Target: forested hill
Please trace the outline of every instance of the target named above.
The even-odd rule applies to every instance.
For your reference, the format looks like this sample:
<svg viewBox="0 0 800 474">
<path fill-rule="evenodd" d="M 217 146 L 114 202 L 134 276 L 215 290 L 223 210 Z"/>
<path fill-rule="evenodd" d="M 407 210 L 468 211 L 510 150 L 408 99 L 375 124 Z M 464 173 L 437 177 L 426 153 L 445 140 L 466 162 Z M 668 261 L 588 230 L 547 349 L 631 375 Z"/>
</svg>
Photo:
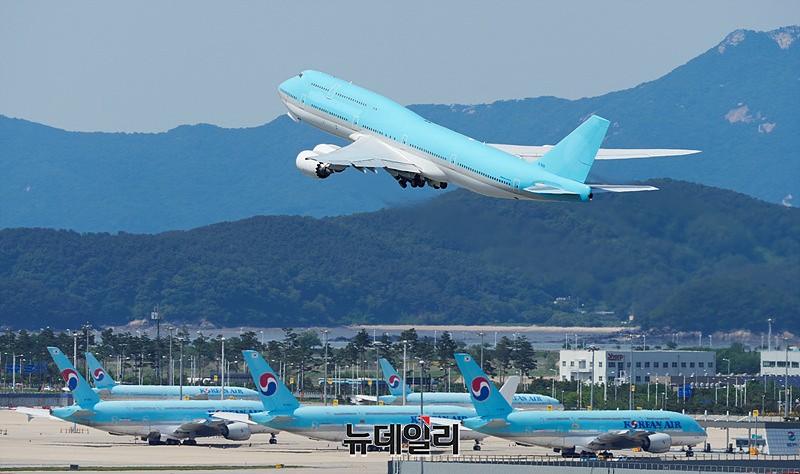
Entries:
<svg viewBox="0 0 800 474">
<path fill-rule="evenodd" d="M 756 200 L 733 192 L 676 181 L 657 181 L 661 192 L 599 195 L 589 204 L 555 204 L 491 199 L 463 191 L 448 193 L 420 205 L 344 217 L 322 218 L 276 216 L 262 217 L 155 235 L 88 233 L 46 229 L 0 229 L 0 324 L 17 328 L 72 327 L 87 320 L 95 325 L 121 324 L 145 317 L 154 304 L 161 304 L 171 323 L 207 321 L 218 326 L 260 325 L 269 327 L 382 323 L 480 324 L 484 323 L 617 324 L 634 308 L 637 325 L 704 331 L 761 327 L 768 316 L 787 326 L 800 306 L 800 211 Z M 616 316 L 596 315 L 595 311 L 614 311 Z"/>
</svg>

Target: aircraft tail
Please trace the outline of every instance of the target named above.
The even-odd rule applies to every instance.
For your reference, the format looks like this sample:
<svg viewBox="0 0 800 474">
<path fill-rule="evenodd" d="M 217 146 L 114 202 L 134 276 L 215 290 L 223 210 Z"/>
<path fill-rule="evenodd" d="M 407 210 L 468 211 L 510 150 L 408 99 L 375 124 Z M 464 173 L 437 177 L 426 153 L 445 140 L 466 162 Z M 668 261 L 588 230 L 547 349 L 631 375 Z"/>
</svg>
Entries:
<svg viewBox="0 0 800 474">
<path fill-rule="evenodd" d="M 269 365 L 258 352 L 250 350 L 242 351 L 245 360 L 249 368 L 256 387 L 266 411 L 273 412 L 281 412 L 292 411 L 301 405 Z"/>
<path fill-rule="evenodd" d="M 456 362 L 463 376 L 469 390 L 470 396 L 477 413 L 480 417 L 487 418 L 504 418 L 513 411 L 512 407 L 480 368 L 475 362 L 469 354 L 457 353 L 455 357 Z"/>
<path fill-rule="evenodd" d="M 593 164 L 597 153 L 601 145 L 610 121 L 595 115 L 593 115 L 542 156 L 537 165 L 554 174 L 577 182 L 584 183 Z"/>
<path fill-rule="evenodd" d="M 88 362 L 89 368 L 96 388 L 103 389 L 110 389 L 117 385 L 116 381 L 110 376 L 102 365 L 91 352 L 85 352 L 85 356 Z"/>
<path fill-rule="evenodd" d="M 100 401 L 99 396 L 94 392 L 85 379 L 75 368 L 61 350 L 56 347 L 47 347 L 68 387 L 72 393 L 76 404 L 83 408 L 91 408 Z"/>
<path fill-rule="evenodd" d="M 380 363 L 385 380 L 389 388 L 390 394 L 396 397 L 403 397 L 403 386 L 405 382 L 404 378 L 400 376 L 387 359 L 381 357 Z M 411 389 L 408 385 L 405 385 L 405 395 L 413 393 Z"/>
</svg>

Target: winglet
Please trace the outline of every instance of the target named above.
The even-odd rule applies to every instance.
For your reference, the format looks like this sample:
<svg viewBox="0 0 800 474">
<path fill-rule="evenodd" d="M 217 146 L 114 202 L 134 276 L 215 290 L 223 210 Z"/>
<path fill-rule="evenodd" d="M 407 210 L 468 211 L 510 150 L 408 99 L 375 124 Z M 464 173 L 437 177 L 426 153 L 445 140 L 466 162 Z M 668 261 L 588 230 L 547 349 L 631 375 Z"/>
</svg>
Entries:
<svg viewBox="0 0 800 474">
<path fill-rule="evenodd" d="M 68 387 L 72 393 L 76 404 L 82 408 L 90 408 L 101 401 L 99 397 L 91 388 L 83 376 L 77 371 L 73 365 L 58 347 L 47 347 Z"/>
<path fill-rule="evenodd" d="M 87 360 L 92 378 L 94 379 L 95 387 L 99 389 L 110 389 L 117 385 L 116 381 L 110 376 L 101 364 L 92 353 L 88 351 L 84 353 Z"/>
<path fill-rule="evenodd" d="M 480 417 L 489 418 L 504 418 L 513 411 L 511 406 L 475 362 L 469 354 L 457 353 L 455 359 L 467 385 L 470 396 L 477 413 Z"/>
<path fill-rule="evenodd" d="M 601 145 L 610 122 L 596 115 L 593 115 L 558 143 L 539 160 L 536 165 L 555 175 L 575 181 L 584 183 L 593 164 L 597 153 Z"/>
<path fill-rule="evenodd" d="M 516 375 L 513 375 L 508 377 L 508 378 L 499 391 L 507 402 L 511 405 L 513 405 L 513 399 L 517 389 L 520 382 L 520 377 Z"/>
<path fill-rule="evenodd" d="M 292 411 L 300 406 L 299 402 L 276 374 L 271 367 L 258 352 L 250 350 L 242 350 L 243 356 L 249 368 L 256 387 L 266 411 L 273 412 L 279 412 Z"/>
<path fill-rule="evenodd" d="M 403 397 L 404 392 L 402 386 L 405 382 L 404 378 L 400 376 L 388 360 L 384 358 L 379 359 L 383 374 L 391 395 L 398 397 Z M 405 386 L 405 393 L 406 397 L 413 392 L 407 384 Z"/>
</svg>

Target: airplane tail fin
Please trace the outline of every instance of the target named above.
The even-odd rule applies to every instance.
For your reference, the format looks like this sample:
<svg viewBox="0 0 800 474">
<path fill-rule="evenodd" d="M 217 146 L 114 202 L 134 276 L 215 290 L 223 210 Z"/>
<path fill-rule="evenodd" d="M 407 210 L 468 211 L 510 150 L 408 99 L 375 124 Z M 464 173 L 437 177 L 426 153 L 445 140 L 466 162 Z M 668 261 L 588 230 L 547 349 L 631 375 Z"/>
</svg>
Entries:
<svg viewBox="0 0 800 474">
<path fill-rule="evenodd" d="M 610 121 L 595 115 L 593 115 L 542 156 L 537 165 L 554 174 L 577 182 L 584 183 L 593 164 L 597 153 L 601 145 Z"/>
<path fill-rule="evenodd" d="M 249 368 L 256 387 L 266 411 L 273 412 L 280 412 L 291 411 L 301 406 L 298 401 L 269 365 L 258 352 L 250 350 L 242 351 L 245 360 Z"/>
<path fill-rule="evenodd" d="M 87 360 L 92 378 L 94 379 L 95 387 L 101 389 L 110 389 L 117 385 L 116 381 L 108 374 L 102 365 L 91 352 L 85 352 L 85 356 Z"/>
<path fill-rule="evenodd" d="M 467 385 L 474 406 L 478 415 L 485 418 L 504 418 L 513 411 L 512 407 L 476 363 L 469 354 L 457 353 L 455 359 Z"/>
<path fill-rule="evenodd" d="M 390 394 L 396 397 L 402 397 L 404 393 L 403 390 L 403 384 L 405 384 L 405 380 L 397 372 L 387 359 L 381 357 L 380 363 L 385 380 L 389 388 Z M 406 396 L 412 392 L 411 388 L 406 385 L 405 388 L 405 394 Z"/>
<path fill-rule="evenodd" d="M 94 392 L 85 379 L 75 368 L 61 350 L 56 347 L 47 347 L 68 387 L 72 393 L 76 404 L 83 408 L 91 408 L 100 401 L 99 396 Z"/>
</svg>

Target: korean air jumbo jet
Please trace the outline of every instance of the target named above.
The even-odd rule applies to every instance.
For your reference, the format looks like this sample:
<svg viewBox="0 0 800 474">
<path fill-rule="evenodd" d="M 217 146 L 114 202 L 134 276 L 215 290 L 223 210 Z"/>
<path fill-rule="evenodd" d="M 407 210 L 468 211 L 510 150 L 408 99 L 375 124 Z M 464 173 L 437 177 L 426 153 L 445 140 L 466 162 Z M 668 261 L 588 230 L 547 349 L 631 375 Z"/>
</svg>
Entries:
<svg viewBox="0 0 800 474">
<path fill-rule="evenodd" d="M 316 440 L 339 441 L 345 440 L 347 433 L 347 425 L 352 425 L 354 432 L 372 434 L 374 425 L 403 424 L 419 424 L 420 406 L 357 405 L 351 406 L 302 406 L 259 353 L 251 350 L 244 350 L 243 355 L 263 402 L 263 409 L 262 413 L 239 414 L 217 413 L 216 416 L 234 421 L 264 425 L 282 431 L 290 432 Z M 448 423 L 475 416 L 476 412 L 472 407 L 437 405 L 425 405 L 422 410 L 423 416 L 433 418 L 440 423 Z M 479 440 L 487 436 L 467 429 L 459 429 L 460 438 L 476 440 L 473 449 L 480 450 Z"/>
<path fill-rule="evenodd" d="M 241 441 L 248 440 L 253 433 L 272 433 L 270 443 L 274 444 L 275 435 L 278 431 L 270 428 L 225 420 L 214 417 L 213 413 L 221 410 L 245 414 L 263 411 L 261 402 L 242 400 L 156 400 L 102 401 L 62 352 L 57 347 L 47 347 L 75 400 L 73 406 L 52 408 L 48 410 L 24 408 L 16 409 L 30 417 L 45 416 L 98 429 L 116 435 L 133 435 L 147 441 L 152 445 L 165 443 L 174 445 L 181 444 L 194 445 L 197 437 L 220 436 L 230 440 Z"/>
<path fill-rule="evenodd" d="M 464 420 L 463 424 L 471 429 L 490 435 L 509 439 L 521 444 L 550 447 L 561 451 L 565 457 L 583 451 L 591 451 L 640 448 L 645 451 L 655 453 L 665 453 L 673 446 L 689 446 L 689 453 L 694 445 L 706 442 L 706 433 L 695 420 L 684 414 L 666 411 L 642 410 L 569 411 L 555 412 L 514 411 L 479 367 L 468 354 L 455 354 L 456 361 L 463 375 L 479 417 Z"/>
<path fill-rule="evenodd" d="M 499 390 L 502 396 L 516 409 L 541 410 L 563 410 L 563 405 L 556 399 L 545 395 L 535 394 L 515 394 L 519 378 L 515 377 L 514 383 L 510 384 L 506 383 Z M 416 393 L 411 390 L 387 359 L 381 357 L 380 364 L 391 395 L 378 397 L 378 400 L 388 404 L 402 404 L 404 395 L 407 404 L 420 404 L 420 393 Z M 421 395 L 424 403 L 473 406 L 469 393 L 425 392 Z"/>
<path fill-rule="evenodd" d="M 187 398 L 193 400 L 203 400 L 224 398 L 229 399 L 238 399 L 259 400 L 258 393 L 254 390 L 241 387 L 225 387 L 221 397 L 221 387 L 215 387 L 160 385 L 121 385 L 116 382 L 92 353 L 86 352 L 85 354 L 95 386 L 93 390 L 104 400 L 164 399 L 172 399 Z"/>
<path fill-rule="evenodd" d="M 295 164 L 301 172 L 314 178 L 323 179 L 351 167 L 363 172 L 383 169 L 396 179 L 401 186 L 444 188 L 453 183 L 477 193 L 500 198 L 559 201 L 590 201 L 595 192 L 623 192 L 656 190 L 653 186 L 593 184 L 585 182 L 595 159 L 619 159 L 685 155 L 699 152 L 695 150 L 646 149 L 642 150 L 617 150 L 600 148 L 609 124 L 609 120 L 593 115 L 555 146 L 526 146 L 483 143 L 433 123 L 388 98 L 322 72 L 308 70 L 279 85 L 279 96 L 287 108 L 289 117 L 296 121 L 301 121 L 353 143 L 344 147 L 328 144 L 317 145 L 313 150 L 300 151 Z"/>
</svg>

